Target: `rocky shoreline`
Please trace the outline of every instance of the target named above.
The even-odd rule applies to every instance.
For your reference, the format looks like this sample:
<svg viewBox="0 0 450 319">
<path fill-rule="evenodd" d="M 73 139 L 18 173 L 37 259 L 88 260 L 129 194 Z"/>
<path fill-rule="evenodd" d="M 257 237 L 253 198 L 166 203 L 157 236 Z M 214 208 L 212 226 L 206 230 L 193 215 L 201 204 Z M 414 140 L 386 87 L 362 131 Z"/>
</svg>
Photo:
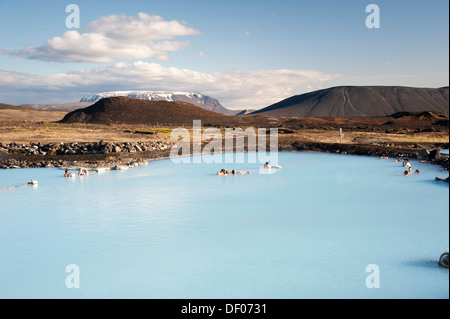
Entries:
<svg viewBox="0 0 450 319">
<path fill-rule="evenodd" d="M 151 142 L 117 143 L 100 141 L 91 143 L 58 143 L 42 144 L 38 143 L 22 144 L 13 143 L 7 144 L 0 144 L 0 169 L 37 168 L 50 168 L 55 167 L 65 169 L 85 168 L 90 169 L 126 169 L 143 165 L 152 160 L 169 158 L 171 148 L 176 143 L 163 141 Z M 290 141 L 282 141 L 279 146 L 279 151 L 309 151 L 349 155 L 360 155 L 376 157 L 386 156 L 392 158 L 411 158 L 434 164 L 440 165 L 445 170 L 449 170 L 449 156 L 438 151 L 443 148 L 448 148 L 448 144 L 391 144 L 387 143 L 353 144 L 325 143 Z M 426 151 L 430 149 L 435 149 L 435 151 Z"/>
<path fill-rule="evenodd" d="M 99 141 L 101 142 L 87 143 L 55 143 L 43 144 L 39 143 L 21 144 L 16 143 L 4 144 L 0 143 L 0 150 L 9 154 L 40 155 L 47 155 L 51 156 L 56 155 L 70 155 L 93 154 L 125 153 L 133 153 L 146 151 L 165 150 L 170 148 L 174 143 L 157 141 L 157 142 L 118 143 Z"/>
<path fill-rule="evenodd" d="M 4 144 L 0 143 L 0 169 L 35 168 L 50 168 L 54 167 L 65 168 L 81 167 L 86 168 L 109 167 L 129 165 L 134 167 L 138 163 L 142 163 L 149 160 L 163 158 L 168 156 L 173 143 L 159 141 L 155 142 L 117 143 L 100 141 L 92 143 L 55 143 L 43 144 L 39 143 L 21 144 L 16 143 Z"/>
<path fill-rule="evenodd" d="M 332 153 L 346 155 L 356 155 L 376 157 L 403 158 L 417 159 L 427 163 L 439 165 L 445 170 L 449 171 L 449 155 L 440 153 L 440 149 L 448 149 L 449 145 L 440 143 L 409 144 L 391 144 L 387 143 L 383 144 L 350 144 L 328 143 L 320 143 L 308 142 L 304 143 L 296 142 L 291 145 L 284 146 L 280 146 L 279 151 L 310 151 Z"/>
</svg>

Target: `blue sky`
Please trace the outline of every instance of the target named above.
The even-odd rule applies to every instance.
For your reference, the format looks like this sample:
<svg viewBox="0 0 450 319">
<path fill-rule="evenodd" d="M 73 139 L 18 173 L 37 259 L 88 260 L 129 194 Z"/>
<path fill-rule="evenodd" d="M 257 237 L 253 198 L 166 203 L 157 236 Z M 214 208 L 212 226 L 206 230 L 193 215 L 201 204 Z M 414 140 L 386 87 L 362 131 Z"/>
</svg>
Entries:
<svg viewBox="0 0 450 319">
<path fill-rule="evenodd" d="M 197 91 L 218 98 L 224 106 L 232 108 L 261 108 L 292 95 L 337 85 L 396 85 L 426 87 L 448 86 L 449 70 L 449 3 L 445 0 L 415 1 L 356 1 L 352 0 L 336 1 L 272 1 L 264 0 L 218 1 L 214 0 L 166 1 L 19 1 L 0 1 L 0 103 L 52 103 L 77 101 L 85 94 L 117 90 L 140 90 Z M 124 39 L 126 24 L 138 23 L 147 34 L 162 32 L 147 26 L 157 15 L 163 24 L 177 23 L 177 29 L 170 36 L 153 38 L 139 37 L 132 32 Z M 365 24 L 366 16 L 365 7 L 372 3 L 379 5 L 381 28 L 369 30 Z M 81 28 L 69 30 L 66 26 L 66 6 L 72 3 L 79 5 Z M 113 28 L 102 47 L 92 39 L 108 28 Z M 69 31 L 89 36 L 81 42 L 65 35 Z M 106 22 L 101 17 L 121 16 L 116 26 Z M 61 46 L 45 44 L 56 37 L 63 37 Z M 77 50 L 76 58 L 67 52 Z M 148 44 L 144 49 L 139 46 L 144 42 Z M 91 46 L 99 50 L 90 52 Z M 147 16 L 137 16 L 141 12 Z"/>
</svg>

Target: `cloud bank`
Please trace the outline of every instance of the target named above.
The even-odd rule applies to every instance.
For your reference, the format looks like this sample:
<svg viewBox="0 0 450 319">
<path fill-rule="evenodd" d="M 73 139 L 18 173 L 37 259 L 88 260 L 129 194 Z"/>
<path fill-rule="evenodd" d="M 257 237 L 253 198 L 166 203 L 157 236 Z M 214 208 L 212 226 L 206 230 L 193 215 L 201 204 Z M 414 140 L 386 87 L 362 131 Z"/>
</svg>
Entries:
<svg viewBox="0 0 450 319">
<path fill-rule="evenodd" d="M 138 62 L 121 62 L 108 66 L 66 73 L 46 75 L 36 75 L 0 70 L 0 87 L 4 88 L 0 94 L 0 102 L 10 101 L 13 96 L 18 97 L 30 95 L 40 100 L 32 103 L 47 103 L 42 100 L 55 96 L 59 96 L 59 102 L 69 102 L 81 99 L 84 95 L 107 91 L 122 90 L 153 90 L 176 91 L 196 91 L 218 99 L 224 106 L 234 108 L 261 108 L 291 96 L 298 87 L 306 89 L 308 85 L 318 86 L 326 82 L 339 78 L 338 74 L 326 74 L 321 72 L 309 70 L 258 70 L 252 71 L 232 70 L 224 72 L 217 72 L 205 73 L 191 70 L 172 67 L 164 67 L 157 63 Z M 61 101 L 61 95 L 68 99 Z"/>
</svg>

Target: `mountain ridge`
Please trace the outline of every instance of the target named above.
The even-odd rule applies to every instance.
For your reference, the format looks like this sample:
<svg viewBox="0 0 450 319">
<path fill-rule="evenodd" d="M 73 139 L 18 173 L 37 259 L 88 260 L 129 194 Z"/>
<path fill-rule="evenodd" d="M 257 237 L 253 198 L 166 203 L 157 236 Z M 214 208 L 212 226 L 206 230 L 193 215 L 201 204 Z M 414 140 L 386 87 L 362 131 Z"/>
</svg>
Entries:
<svg viewBox="0 0 450 319">
<path fill-rule="evenodd" d="M 449 87 L 435 88 L 420 88 L 397 86 L 339 86 L 294 96 L 251 113 L 251 115 L 257 115 L 264 114 L 274 116 L 297 117 L 324 117 L 328 116 L 343 117 L 366 117 L 389 116 L 396 113 L 401 112 L 442 111 L 449 111 Z"/>
<path fill-rule="evenodd" d="M 94 103 L 103 98 L 123 96 L 124 97 L 153 101 L 167 101 L 171 102 L 173 101 L 186 102 L 200 107 L 204 109 L 226 115 L 235 115 L 239 111 L 233 111 L 222 106 L 218 100 L 202 94 L 198 92 L 167 91 L 140 91 L 132 90 L 130 91 L 114 91 L 98 93 L 93 95 L 88 95 L 83 97 L 79 102 L 89 102 Z"/>
<path fill-rule="evenodd" d="M 242 122 L 243 120 L 237 117 L 229 116 L 210 111 L 186 102 L 175 101 L 171 102 L 165 101 L 153 101 L 120 96 L 114 97 L 103 98 L 91 106 L 73 111 L 67 114 L 60 122 L 65 123 L 122 124 L 167 124 L 192 125 L 194 120 L 201 120 L 203 124 L 233 124 Z"/>
</svg>

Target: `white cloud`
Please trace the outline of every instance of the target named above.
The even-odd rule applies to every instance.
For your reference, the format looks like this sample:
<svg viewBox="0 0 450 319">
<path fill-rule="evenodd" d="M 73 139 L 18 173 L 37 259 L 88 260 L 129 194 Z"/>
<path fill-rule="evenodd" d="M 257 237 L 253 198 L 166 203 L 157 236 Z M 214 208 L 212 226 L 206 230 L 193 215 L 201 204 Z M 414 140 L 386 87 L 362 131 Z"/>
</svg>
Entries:
<svg viewBox="0 0 450 319">
<path fill-rule="evenodd" d="M 204 57 L 207 55 L 202 51 L 200 51 L 198 52 L 199 56 Z"/>
<path fill-rule="evenodd" d="M 233 70 L 225 72 L 218 72 L 206 73 L 172 67 L 166 68 L 156 63 L 136 62 L 122 62 L 109 66 L 60 74 L 44 75 L 36 75 L 5 71 L 0 71 L 0 87 L 5 88 L 0 95 L 0 102 L 7 102 L 15 104 L 25 103 L 25 101 L 15 102 L 10 98 L 22 98 L 26 96 L 33 96 L 33 101 L 27 100 L 26 103 L 47 103 L 43 99 L 53 98 L 52 102 L 66 102 L 79 100 L 83 95 L 106 91 L 121 90 L 139 90 L 196 91 L 218 99 L 225 107 L 244 108 L 261 108 L 293 95 L 294 89 L 303 88 L 306 92 L 308 84 L 316 86 L 339 77 L 339 75 L 333 75 L 311 70 L 259 70 L 251 71 Z"/>
<path fill-rule="evenodd" d="M 149 58 L 154 58 L 158 60 L 168 60 L 167 53 L 184 49 L 189 44 L 185 42 L 173 41 L 176 37 L 200 34 L 197 30 L 193 29 L 178 21 L 165 21 L 162 17 L 149 15 L 145 13 L 139 13 L 137 17 L 120 15 L 113 15 L 101 18 L 92 22 L 86 26 L 87 33 L 80 33 L 74 30 L 68 31 L 61 36 L 54 37 L 39 47 L 30 46 L 18 51 L 7 51 L 0 48 L 0 54 L 5 54 L 39 60 L 69 62 L 114 62 L 121 59 L 128 60 L 133 60 Z"/>
</svg>

